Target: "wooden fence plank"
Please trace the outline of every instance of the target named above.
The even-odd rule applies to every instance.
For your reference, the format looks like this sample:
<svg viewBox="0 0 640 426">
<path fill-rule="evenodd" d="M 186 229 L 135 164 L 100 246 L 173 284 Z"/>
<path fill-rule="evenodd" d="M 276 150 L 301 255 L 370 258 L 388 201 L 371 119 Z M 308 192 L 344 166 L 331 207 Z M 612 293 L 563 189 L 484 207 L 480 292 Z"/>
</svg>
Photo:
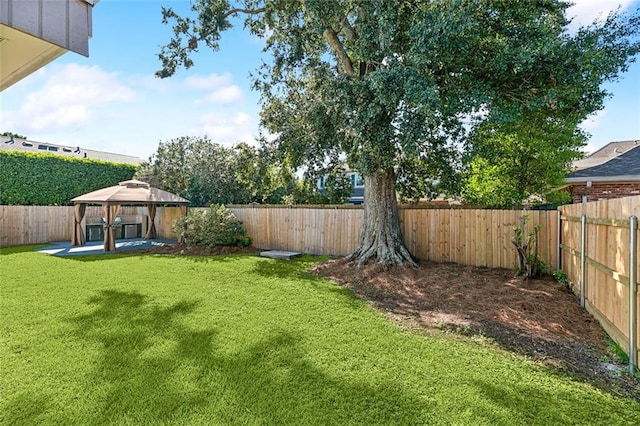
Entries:
<svg viewBox="0 0 640 426">
<path fill-rule="evenodd" d="M 563 267 L 573 285 L 575 291 L 579 279 L 580 269 L 579 265 L 580 237 L 580 217 L 583 213 L 587 218 L 586 247 L 587 265 L 585 282 L 586 290 L 587 308 L 598 320 L 613 339 L 625 350 L 629 351 L 628 343 L 629 323 L 628 313 L 629 309 L 629 215 L 640 215 L 640 196 L 572 205 L 561 206 Z M 638 349 L 636 359 L 640 356 Z"/>
</svg>

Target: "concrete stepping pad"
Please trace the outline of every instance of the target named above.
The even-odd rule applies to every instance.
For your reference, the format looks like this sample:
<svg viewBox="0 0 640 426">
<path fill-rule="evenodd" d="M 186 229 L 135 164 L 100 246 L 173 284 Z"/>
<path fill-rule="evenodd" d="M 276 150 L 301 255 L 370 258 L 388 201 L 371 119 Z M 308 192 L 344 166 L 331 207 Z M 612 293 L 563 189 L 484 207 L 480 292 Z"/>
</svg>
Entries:
<svg viewBox="0 0 640 426">
<path fill-rule="evenodd" d="M 268 251 L 264 251 L 260 253 L 260 256 L 269 258 L 278 259 L 290 260 L 291 259 L 302 255 L 302 253 L 297 252 L 285 251 L 273 250 Z"/>
</svg>

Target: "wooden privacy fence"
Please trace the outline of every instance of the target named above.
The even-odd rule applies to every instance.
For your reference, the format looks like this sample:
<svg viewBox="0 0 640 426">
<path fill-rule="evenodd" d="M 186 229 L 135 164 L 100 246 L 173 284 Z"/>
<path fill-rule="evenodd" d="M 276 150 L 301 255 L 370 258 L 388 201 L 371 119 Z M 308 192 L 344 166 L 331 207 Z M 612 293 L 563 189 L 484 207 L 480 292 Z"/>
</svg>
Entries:
<svg viewBox="0 0 640 426">
<path fill-rule="evenodd" d="M 640 338 L 640 328 L 636 307 L 640 305 L 640 296 L 636 285 L 640 270 L 638 263 L 637 247 L 631 247 L 630 240 L 633 234 L 636 242 L 640 236 L 637 225 L 630 227 L 630 216 L 640 216 L 640 196 L 563 206 L 561 206 L 561 229 L 562 269 L 567 274 L 575 293 L 580 295 L 586 309 L 599 321 L 610 337 L 620 345 L 630 356 L 630 364 L 636 364 L 640 356 L 638 345 Z M 630 269 L 635 262 L 634 272 Z M 584 215 L 584 225 L 582 225 L 582 215 Z"/>
<path fill-rule="evenodd" d="M 522 213 L 518 211 L 454 209 L 430 209 L 406 207 L 399 209 L 402 230 L 407 247 L 419 259 L 443 262 L 453 262 L 478 266 L 513 268 L 517 267 L 517 254 L 511 242 Z M 289 250 L 317 254 L 345 255 L 353 251 L 357 243 L 363 218 L 363 208 L 356 206 L 308 207 L 304 206 L 292 207 L 230 206 L 230 210 L 242 221 L 255 246 L 259 248 Z M 71 239 L 73 219 L 73 206 L 1 206 L 0 231 L 0 246 L 31 244 Z M 529 218 L 527 225 L 530 232 L 535 224 L 541 224 L 539 239 L 541 259 L 549 265 L 556 265 L 557 229 L 557 211 L 526 211 Z M 156 227 L 160 237 L 172 238 L 171 225 L 181 212 L 177 207 L 158 208 L 156 216 Z M 134 217 L 143 222 L 146 215 L 146 207 L 123 207 L 118 215 Z M 89 205 L 84 221 L 88 223 L 97 223 L 102 216 L 101 207 Z"/>
<path fill-rule="evenodd" d="M 243 222 L 248 235 L 252 238 L 254 246 L 261 248 L 306 252 L 304 253 L 343 255 L 350 253 L 355 247 L 363 217 L 363 209 L 355 206 L 342 206 L 305 208 L 297 206 L 291 208 L 283 207 L 271 207 L 231 206 L 230 210 Z"/>
<path fill-rule="evenodd" d="M 517 252 L 512 242 L 515 228 L 519 226 L 523 213 L 528 219 L 525 226 L 525 233 L 533 232 L 535 226 L 540 225 L 538 240 L 539 252 L 542 261 L 553 268 L 557 261 L 558 211 L 485 210 L 475 209 L 424 209 L 402 208 L 399 210 L 404 241 L 408 248 L 417 258 L 439 262 L 450 262 L 485 267 L 496 267 L 513 269 L 518 266 Z"/>
<path fill-rule="evenodd" d="M 513 268 L 517 267 L 517 253 L 511 242 L 523 212 L 515 210 L 427 209 L 423 208 L 401 207 L 399 211 L 402 231 L 406 245 L 413 255 L 420 259 L 441 262 L 452 262 L 477 266 Z M 293 207 L 231 206 L 230 209 L 243 223 L 255 247 L 319 254 L 345 255 L 351 253 L 356 246 L 363 220 L 363 208 L 351 206 L 309 207 L 299 206 Z M 527 233 L 532 231 L 535 224 L 541 224 L 539 239 L 541 260 L 554 267 L 557 261 L 557 211 L 528 211 Z"/>
</svg>

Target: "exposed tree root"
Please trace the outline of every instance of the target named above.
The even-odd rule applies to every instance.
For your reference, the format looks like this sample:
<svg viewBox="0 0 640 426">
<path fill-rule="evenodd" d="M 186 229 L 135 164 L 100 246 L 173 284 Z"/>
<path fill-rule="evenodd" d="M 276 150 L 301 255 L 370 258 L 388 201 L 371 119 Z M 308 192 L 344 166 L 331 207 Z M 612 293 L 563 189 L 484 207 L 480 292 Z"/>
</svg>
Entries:
<svg viewBox="0 0 640 426">
<path fill-rule="evenodd" d="M 358 246 L 348 258 L 358 267 L 362 267 L 375 257 L 378 263 L 386 267 L 407 264 L 416 267 L 416 263 L 404 244 L 400 227 L 395 190 L 395 173 L 391 169 L 386 171 L 369 176 L 365 176 L 365 206 L 363 226 Z"/>
<path fill-rule="evenodd" d="M 417 268 L 417 263 L 401 241 L 390 244 L 385 243 L 383 244 L 378 243 L 376 238 L 369 241 L 362 241 L 366 238 L 362 238 L 360 243 L 352 254 L 348 256 L 348 260 L 353 261 L 356 267 L 361 267 L 368 263 L 371 259 L 376 258 L 378 262 L 386 267 L 391 266 L 399 266 L 407 264 Z"/>
</svg>

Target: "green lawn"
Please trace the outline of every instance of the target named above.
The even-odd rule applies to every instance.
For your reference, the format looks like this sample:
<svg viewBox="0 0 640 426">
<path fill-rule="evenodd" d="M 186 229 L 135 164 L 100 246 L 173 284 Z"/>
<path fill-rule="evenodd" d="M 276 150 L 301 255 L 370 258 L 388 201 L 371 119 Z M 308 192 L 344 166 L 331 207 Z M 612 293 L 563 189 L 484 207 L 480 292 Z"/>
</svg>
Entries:
<svg viewBox="0 0 640 426">
<path fill-rule="evenodd" d="M 90 257 L 57 258 L 20 249 L 3 249 L 0 253 L 0 424 L 256 424 L 381 425 L 450 424 L 562 424 L 640 425 L 640 403 L 610 395 L 537 366 L 524 359 L 476 342 L 445 336 L 422 336 L 399 328 L 335 284 L 304 273 L 315 260 L 276 261 L 250 256 L 235 256 L 200 258 L 141 255 L 106 255 Z"/>
</svg>

